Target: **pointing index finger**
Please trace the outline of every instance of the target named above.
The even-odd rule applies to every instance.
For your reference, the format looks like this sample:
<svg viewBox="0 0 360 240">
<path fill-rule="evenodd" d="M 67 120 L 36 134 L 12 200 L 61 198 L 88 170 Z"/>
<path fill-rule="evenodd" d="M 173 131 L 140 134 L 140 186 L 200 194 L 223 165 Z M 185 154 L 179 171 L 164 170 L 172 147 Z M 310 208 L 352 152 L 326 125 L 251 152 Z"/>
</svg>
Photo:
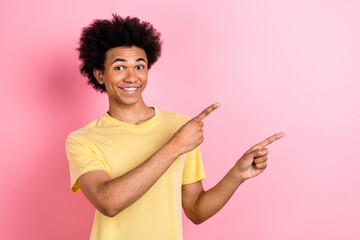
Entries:
<svg viewBox="0 0 360 240">
<path fill-rule="evenodd" d="M 283 137 L 284 135 L 285 137 L 285 133 L 284 132 L 280 132 L 280 133 L 275 134 L 269 137 L 263 141 L 255 145 L 248 150 L 247 153 L 251 152 L 258 149 L 261 149 L 270 144 L 276 140 L 277 140 Z"/>
<path fill-rule="evenodd" d="M 193 118 L 194 120 L 199 121 L 200 121 L 210 114 L 210 113 L 220 106 L 220 104 L 219 103 L 215 103 L 203 110 L 200 114 Z"/>
</svg>

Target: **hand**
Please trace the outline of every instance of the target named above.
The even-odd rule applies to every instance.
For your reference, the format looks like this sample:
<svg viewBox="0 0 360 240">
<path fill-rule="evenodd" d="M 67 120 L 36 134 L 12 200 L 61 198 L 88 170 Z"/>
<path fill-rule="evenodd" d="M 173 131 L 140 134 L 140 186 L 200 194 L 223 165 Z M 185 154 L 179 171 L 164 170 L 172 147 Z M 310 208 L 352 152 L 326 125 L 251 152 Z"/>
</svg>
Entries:
<svg viewBox="0 0 360 240">
<path fill-rule="evenodd" d="M 263 172 L 267 166 L 266 162 L 268 159 L 267 155 L 269 151 L 264 147 L 270 144 L 276 140 L 282 138 L 285 134 L 282 132 L 276 134 L 257 144 L 252 147 L 237 161 L 235 165 L 236 171 L 238 175 L 243 181 L 256 176 Z"/>
<path fill-rule="evenodd" d="M 174 135 L 169 142 L 174 143 L 179 151 L 179 155 L 186 153 L 194 149 L 203 142 L 204 138 L 202 129 L 204 124 L 203 124 L 202 120 L 221 105 L 217 103 L 208 107 L 204 110 L 197 116 L 190 120 L 177 131 Z"/>
</svg>

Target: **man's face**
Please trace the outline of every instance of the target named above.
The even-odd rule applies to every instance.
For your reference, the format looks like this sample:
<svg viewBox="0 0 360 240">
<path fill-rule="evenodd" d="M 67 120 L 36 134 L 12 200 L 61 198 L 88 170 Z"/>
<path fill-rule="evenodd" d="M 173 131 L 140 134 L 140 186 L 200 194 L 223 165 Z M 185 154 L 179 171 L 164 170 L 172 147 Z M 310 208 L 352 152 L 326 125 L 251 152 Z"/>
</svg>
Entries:
<svg viewBox="0 0 360 240">
<path fill-rule="evenodd" d="M 146 87 L 148 75 L 148 70 L 147 66 L 148 60 L 144 50 L 135 46 L 130 47 L 118 47 L 107 50 L 104 66 L 104 72 L 94 70 L 94 74 L 99 82 L 105 84 L 106 89 L 109 97 L 110 103 L 113 103 L 117 105 L 132 105 L 143 102 L 142 97 L 142 93 Z"/>
</svg>

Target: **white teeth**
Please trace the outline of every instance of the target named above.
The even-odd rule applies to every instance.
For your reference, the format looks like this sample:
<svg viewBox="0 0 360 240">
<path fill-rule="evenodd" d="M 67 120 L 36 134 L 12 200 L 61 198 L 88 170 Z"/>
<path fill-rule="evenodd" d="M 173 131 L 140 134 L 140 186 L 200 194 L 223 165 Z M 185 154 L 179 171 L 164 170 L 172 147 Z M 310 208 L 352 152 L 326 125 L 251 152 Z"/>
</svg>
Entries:
<svg viewBox="0 0 360 240">
<path fill-rule="evenodd" d="M 134 88 L 123 88 L 124 90 L 129 91 L 134 91 L 138 88 L 136 87 Z"/>
</svg>

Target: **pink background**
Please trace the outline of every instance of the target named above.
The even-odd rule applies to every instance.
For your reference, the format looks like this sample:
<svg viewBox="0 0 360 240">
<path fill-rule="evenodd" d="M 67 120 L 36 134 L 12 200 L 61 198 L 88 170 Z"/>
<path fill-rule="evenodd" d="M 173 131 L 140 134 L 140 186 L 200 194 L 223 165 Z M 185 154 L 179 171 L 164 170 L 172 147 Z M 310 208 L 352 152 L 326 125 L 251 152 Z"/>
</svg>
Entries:
<svg viewBox="0 0 360 240">
<path fill-rule="evenodd" d="M 95 210 L 82 194 L 75 194 L 70 191 L 70 182 L 65 149 L 66 136 L 107 111 L 108 107 L 107 96 L 94 91 L 78 71 L 79 62 L 75 51 L 81 28 L 97 18 L 110 18 L 113 11 L 123 16 L 131 15 L 152 23 L 162 34 L 164 41 L 162 56 L 150 71 L 148 87 L 144 94 L 145 102 L 150 106 L 194 116 L 214 102 L 220 102 L 222 106 L 205 119 L 205 140 L 201 145 L 207 180 L 202 182 L 207 190 L 219 181 L 249 147 L 275 133 L 284 131 L 287 136 L 270 146 L 268 166 L 265 172 L 241 185 L 230 201 L 217 215 L 200 225 L 194 225 L 184 217 L 184 239 L 255 239 L 360 239 L 360 187 L 358 173 L 360 166 L 359 153 L 360 113 L 359 109 L 360 65 L 360 2 L 355 0 L 331 1 L 327 0 L 217 1 L 117 1 L 2 1 L 0 10 L 1 50 L 1 79 L 4 84 L 1 88 L 1 168 L 0 239 L 88 239 Z"/>
</svg>

